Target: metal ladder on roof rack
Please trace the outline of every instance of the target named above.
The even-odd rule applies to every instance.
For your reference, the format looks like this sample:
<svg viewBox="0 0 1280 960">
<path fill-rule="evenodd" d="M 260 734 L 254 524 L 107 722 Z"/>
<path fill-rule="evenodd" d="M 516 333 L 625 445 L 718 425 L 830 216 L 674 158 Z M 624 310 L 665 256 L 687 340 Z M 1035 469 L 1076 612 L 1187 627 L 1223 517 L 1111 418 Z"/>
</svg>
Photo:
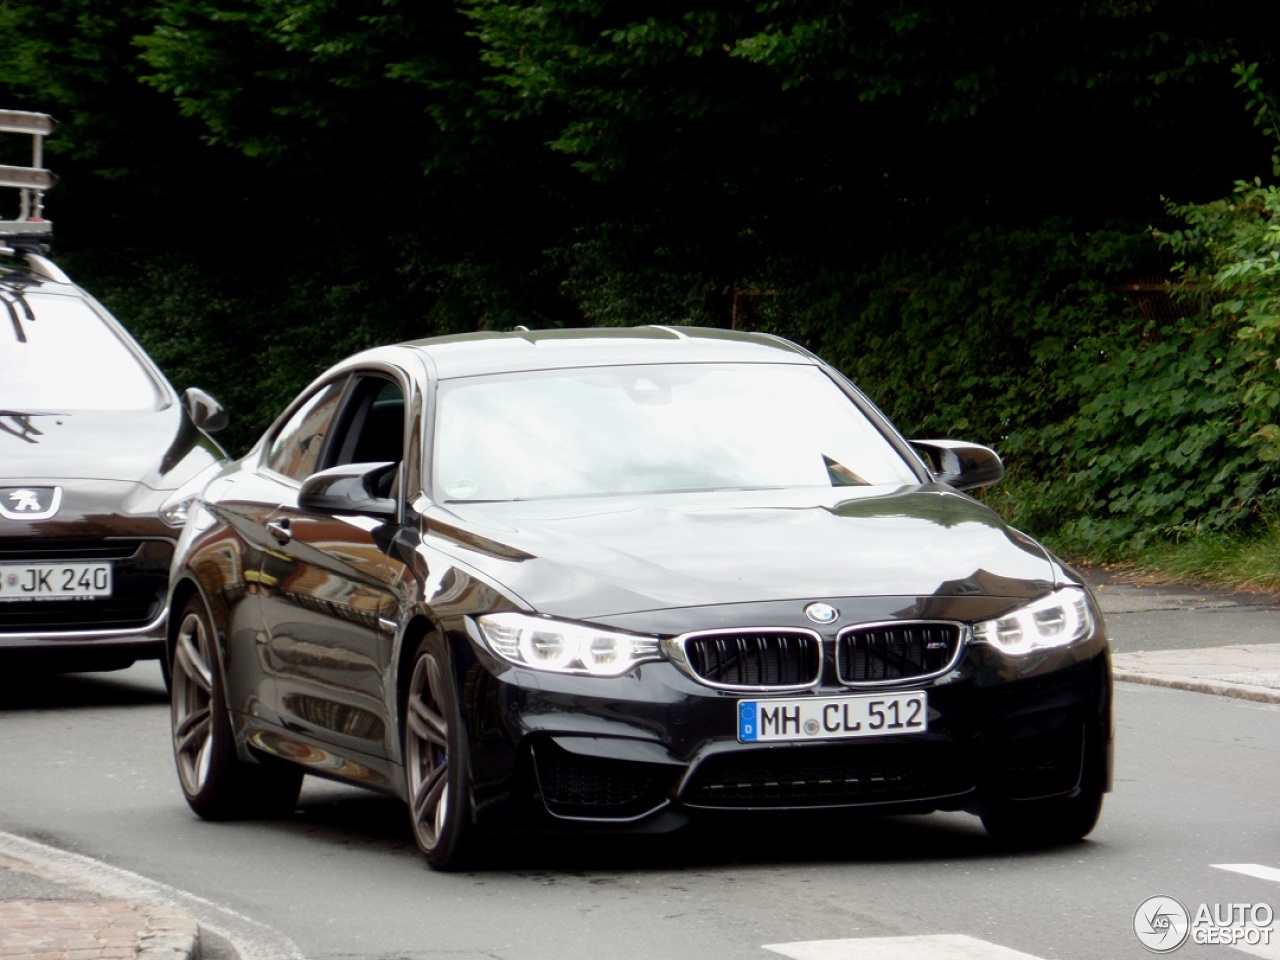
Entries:
<svg viewBox="0 0 1280 960">
<path fill-rule="evenodd" d="M 20 201 L 18 216 L 12 220 L 0 220 L 0 254 L 24 256 L 33 272 L 58 282 L 70 282 L 66 275 L 45 256 L 52 236 L 52 223 L 43 218 L 43 194 L 56 183 L 56 176 L 43 166 L 43 138 L 56 130 L 57 122 L 48 114 L 0 109 L 0 133 L 26 134 L 32 137 L 32 162 L 29 167 L 0 165 L 0 187 L 18 189 Z"/>
</svg>

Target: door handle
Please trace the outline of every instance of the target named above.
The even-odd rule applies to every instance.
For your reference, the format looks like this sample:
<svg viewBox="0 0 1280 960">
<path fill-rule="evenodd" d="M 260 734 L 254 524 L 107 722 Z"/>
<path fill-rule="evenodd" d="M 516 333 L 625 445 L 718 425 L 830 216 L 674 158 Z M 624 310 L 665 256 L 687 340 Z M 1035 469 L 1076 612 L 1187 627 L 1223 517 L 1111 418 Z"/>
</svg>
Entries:
<svg viewBox="0 0 1280 960">
<path fill-rule="evenodd" d="M 273 537 L 279 544 L 284 545 L 291 541 L 292 535 L 288 520 L 269 522 L 266 527 Z"/>
</svg>

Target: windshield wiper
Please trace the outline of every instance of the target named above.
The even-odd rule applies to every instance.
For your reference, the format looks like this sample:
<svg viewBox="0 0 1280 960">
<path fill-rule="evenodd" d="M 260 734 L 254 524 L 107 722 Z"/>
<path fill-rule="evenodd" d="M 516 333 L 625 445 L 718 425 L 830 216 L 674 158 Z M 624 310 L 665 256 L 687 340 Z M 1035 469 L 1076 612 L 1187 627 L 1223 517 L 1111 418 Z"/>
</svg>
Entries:
<svg viewBox="0 0 1280 960">
<path fill-rule="evenodd" d="M 39 442 L 37 438 L 45 435 L 32 422 L 33 414 L 16 411 L 0 410 L 0 432 L 11 434 L 26 442 L 34 444 Z"/>
<path fill-rule="evenodd" d="M 3 303 L 9 315 L 18 342 L 23 343 L 27 342 L 27 337 L 20 318 L 17 307 L 21 307 L 22 312 L 28 322 L 35 322 L 35 316 L 19 287 L 7 284 L 0 287 L 0 303 Z"/>
</svg>

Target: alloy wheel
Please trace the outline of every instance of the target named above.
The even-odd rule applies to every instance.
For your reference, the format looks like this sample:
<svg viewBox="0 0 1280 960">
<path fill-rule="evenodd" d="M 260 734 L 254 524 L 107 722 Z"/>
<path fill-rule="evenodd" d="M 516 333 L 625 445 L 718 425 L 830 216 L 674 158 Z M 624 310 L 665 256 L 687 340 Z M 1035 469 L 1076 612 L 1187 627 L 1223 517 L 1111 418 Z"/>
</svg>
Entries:
<svg viewBox="0 0 1280 960">
<path fill-rule="evenodd" d="M 450 702 L 439 661 L 431 653 L 425 653 L 416 661 L 410 684 L 405 734 L 407 782 L 412 823 L 418 844 L 425 854 L 435 850 L 449 827 L 450 807 L 450 789 L 449 720 L 442 705 Z"/>
<path fill-rule="evenodd" d="M 197 612 L 189 608 L 178 630 L 172 666 L 171 715 L 175 756 L 184 791 L 190 796 L 200 793 L 208 779 L 213 746 L 212 717 L 213 678 L 210 666 L 210 645 L 206 626 Z"/>
</svg>

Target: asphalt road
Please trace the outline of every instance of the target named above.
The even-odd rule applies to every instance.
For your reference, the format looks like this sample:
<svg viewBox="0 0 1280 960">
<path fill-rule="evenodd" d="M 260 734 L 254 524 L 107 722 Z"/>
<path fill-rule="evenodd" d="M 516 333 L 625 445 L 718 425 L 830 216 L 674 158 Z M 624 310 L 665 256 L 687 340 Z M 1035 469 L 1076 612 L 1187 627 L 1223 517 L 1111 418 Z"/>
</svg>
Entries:
<svg viewBox="0 0 1280 960">
<path fill-rule="evenodd" d="M 165 699 L 155 663 L 118 673 L 0 684 L 0 831 L 45 844 L 124 890 L 157 893 L 194 914 L 206 928 L 237 943 L 245 959 L 377 960 L 429 958 L 527 960 L 628 960 L 789 956 L 802 960 L 1107 959 L 1152 956 L 1134 937 L 1134 914 L 1147 899 L 1162 894 L 1189 906 L 1263 903 L 1280 910 L 1280 763 L 1280 706 L 1128 684 L 1117 686 L 1118 776 L 1098 829 L 1088 842 L 1060 850 L 1016 855 L 993 851 L 977 821 L 964 815 L 797 821 L 752 820 L 721 830 L 658 839 L 528 840 L 506 844 L 478 872 L 436 875 L 420 864 L 397 803 L 309 779 L 298 813 L 280 822 L 209 824 L 194 818 L 180 798 L 170 757 Z M 1123 587 L 1101 589 L 1118 650 L 1154 643 L 1219 645 L 1254 629 L 1255 642 L 1272 642 L 1273 606 L 1220 606 L 1196 591 L 1171 590 L 1132 599 Z M 1188 943 L 1176 957 L 1280 957 L 1280 945 L 1252 950 Z"/>
<path fill-rule="evenodd" d="M 1119 691 L 1120 780 L 1091 842 L 1064 850 L 1015 856 L 993 853 L 975 820 L 955 815 L 780 826 L 759 823 L 749 831 L 660 840 L 522 843 L 499 853 L 485 870 L 457 876 L 433 875 L 418 863 L 397 804 L 317 782 L 309 785 L 298 815 L 278 823 L 206 824 L 189 815 L 172 780 L 159 686 L 124 674 L 109 678 L 67 680 L 48 691 L 60 705 L 5 711 L 0 742 L 7 772 L 0 784 L 0 828 L 115 866 L 126 886 L 145 878 L 175 896 L 205 924 L 245 945 L 247 956 L 327 958 L 499 957 L 524 960 L 594 958 L 605 948 L 613 958 L 767 956 L 764 945 L 954 933 L 1044 958 L 1108 958 L 1146 955 L 1128 928 L 1138 904 L 1159 893 L 1184 902 L 1280 902 L 1280 885 L 1214 868 L 1214 863 L 1280 865 L 1280 838 L 1272 811 L 1280 779 L 1274 760 L 1280 741 L 1280 707 L 1122 684 Z M 1222 955 L 1224 947 L 1186 947 L 1179 956 Z"/>
</svg>

